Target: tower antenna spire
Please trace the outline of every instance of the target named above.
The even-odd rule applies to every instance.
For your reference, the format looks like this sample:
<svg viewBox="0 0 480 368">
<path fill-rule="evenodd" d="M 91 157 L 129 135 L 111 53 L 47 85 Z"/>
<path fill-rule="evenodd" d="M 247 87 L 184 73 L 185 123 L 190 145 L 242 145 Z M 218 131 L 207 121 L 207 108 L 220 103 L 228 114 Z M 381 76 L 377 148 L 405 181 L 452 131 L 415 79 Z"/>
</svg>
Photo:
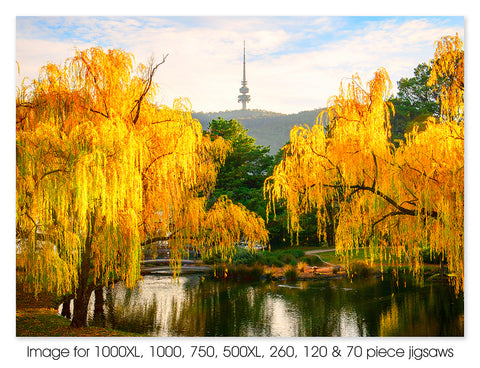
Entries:
<svg viewBox="0 0 480 368">
<path fill-rule="evenodd" d="M 239 90 L 241 94 L 241 95 L 238 96 L 238 102 L 242 102 L 242 110 L 246 110 L 246 103 L 251 101 L 250 100 L 250 95 L 248 95 L 249 89 L 247 86 L 246 75 L 246 71 L 245 50 L 245 41 L 244 39 L 243 66 L 243 79 L 241 83 L 242 86 Z"/>
<path fill-rule="evenodd" d="M 244 48 L 243 52 L 244 50 L 243 57 L 243 81 L 246 82 L 246 72 L 245 55 L 245 40 L 244 42 Z"/>
</svg>

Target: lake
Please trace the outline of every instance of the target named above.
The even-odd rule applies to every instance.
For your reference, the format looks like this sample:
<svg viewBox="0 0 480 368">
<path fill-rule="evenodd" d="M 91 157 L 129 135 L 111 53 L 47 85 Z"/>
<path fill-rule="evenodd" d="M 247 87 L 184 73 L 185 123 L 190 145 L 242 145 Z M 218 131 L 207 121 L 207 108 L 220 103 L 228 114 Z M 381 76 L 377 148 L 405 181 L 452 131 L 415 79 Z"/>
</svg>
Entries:
<svg viewBox="0 0 480 368">
<path fill-rule="evenodd" d="M 390 277 L 384 279 L 376 278 L 353 280 L 345 279 L 287 282 L 280 281 L 248 283 L 211 280 L 199 275 L 180 276 L 176 281 L 166 276 L 148 275 L 133 289 L 127 289 L 120 283 L 104 291 L 105 305 L 103 319 L 109 327 L 136 332 L 150 336 L 307 336 L 464 336 L 464 309 L 463 296 L 457 297 L 448 285 L 436 282 L 396 281 Z M 92 293 L 90 323 L 93 324 L 93 297 Z"/>
</svg>

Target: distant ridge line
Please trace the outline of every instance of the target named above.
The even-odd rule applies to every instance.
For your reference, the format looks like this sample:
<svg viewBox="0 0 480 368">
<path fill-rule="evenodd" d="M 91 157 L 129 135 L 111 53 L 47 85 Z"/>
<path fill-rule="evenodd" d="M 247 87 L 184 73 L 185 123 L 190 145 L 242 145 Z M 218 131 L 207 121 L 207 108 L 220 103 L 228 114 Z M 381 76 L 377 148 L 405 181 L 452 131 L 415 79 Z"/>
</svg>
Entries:
<svg viewBox="0 0 480 368">
<path fill-rule="evenodd" d="M 248 130 L 248 134 L 256 139 L 256 144 L 264 146 L 270 146 L 270 154 L 275 155 L 289 140 L 291 129 L 296 125 L 305 125 L 312 126 L 317 122 L 317 117 L 321 112 L 326 110 L 326 108 L 318 108 L 318 109 L 302 111 L 297 113 L 287 114 L 257 109 L 237 110 L 230 110 L 214 112 L 193 112 L 192 117 L 199 120 L 204 130 L 208 130 L 209 123 L 214 119 L 222 118 L 226 120 L 234 119 L 241 123 Z M 326 123 L 326 113 L 323 118 L 324 126 Z"/>
</svg>

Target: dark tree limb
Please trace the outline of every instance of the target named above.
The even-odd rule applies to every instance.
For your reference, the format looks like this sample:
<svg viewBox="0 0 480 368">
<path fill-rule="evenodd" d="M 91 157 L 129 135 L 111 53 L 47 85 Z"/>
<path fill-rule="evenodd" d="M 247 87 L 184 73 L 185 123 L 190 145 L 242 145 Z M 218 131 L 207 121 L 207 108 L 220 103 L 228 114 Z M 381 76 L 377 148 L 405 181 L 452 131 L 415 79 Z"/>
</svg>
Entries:
<svg viewBox="0 0 480 368">
<path fill-rule="evenodd" d="M 57 169 L 44 173 L 37 181 L 36 179 L 35 185 L 34 187 L 36 188 L 40 181 L 47 176 L 51 174 L 53 174 L 59 172 L 66 172 L 66 170 L 62 169 Z"/>
<path fill-rule="evenodd" d="M 131 114 L 133 115 L 132 122 L 134 126 L 139 119 L 142 101 L 148 93 L 151 87 L 153 80 L 154 75 L 158 67 L 163 64 L 168 56 L 168 55 L 164 55 L 162 61 L 154 66 L 153 64 L 153 60 L 151 61 L 146 74 L 146 78 L 144 80 L 145 85 L 143 90 L 140 96 L 135 102 L 134 106 L 131 110 Z"/>
<path fill-rule="evenodd" d="M 406 208 L 400 205 L 394 200 L 385 194 L 381 192 L 375 188 L 361 185 L 354 185 L 349 188 L 361 190 L 368 191 L 380 197 L 390 204 L 400 212 L 405 215 L 415 216 L 419 214 L 427 215 L 434 218 L 438 218 L 438 212 L 433 210 L 429 211 L 423 208 L 420 210 L 414 210 Z"/>
<path fill-rule="evenodd" d="M 97 77 L 92 69 L 91 65 L 88 62 L 85 57 L 81 54 L 80 58 L 86 67 L 87 70 L 93 78 L 94 86 L 100 96 L 101 96 L 105 113 L 103 113 L 97 110 L 95 110 L 90 107 L 89 109 L 90 111 L 101 115 L 107 118 L 109 118 L 109 113 L 107 104 L 105 100 L 105 98 L 98 84 Z"/>
</svg>

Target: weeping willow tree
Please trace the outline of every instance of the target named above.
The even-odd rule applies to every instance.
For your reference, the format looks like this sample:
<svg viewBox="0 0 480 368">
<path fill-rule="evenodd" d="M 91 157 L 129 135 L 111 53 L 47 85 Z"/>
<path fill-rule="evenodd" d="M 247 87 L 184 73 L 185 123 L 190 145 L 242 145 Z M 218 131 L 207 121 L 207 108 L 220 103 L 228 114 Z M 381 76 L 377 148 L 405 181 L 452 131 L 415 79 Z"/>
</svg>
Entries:
<svg viewBox="0 0 480 368">
<path fill-rule="evenodd" d="M 154 99 L 158 88 L 153 81 L 154 74 L 166 57 L 160 63 L 134 66 L 134 56 L 120 50 L 103 51 L 100 47 L 78 52 L 62 65 L 49 64 L 42 68 L 38 79 L 23 84 L 17 89 L 16 142 L 16 218 L 18 279 L 35 292 L 46 290 L 62 295 L 74 294 L 74 311 L 72 326 L 86 326 L 88 300 L 94 287 L 123 279 L 127 287 L 133 287 L 140 276 L 140 263 L 143 247 L 160 240 L 170 240 L 173 268 L 178 271 L 182 252 L 187 246 L 202 247 L 203 251 L 220 250 L 226 255 L 241 237 L 252 243 L 268 241 L 263 219 L 223 197 L 207 212 L 205 193 L 210 192 L 215 183 L 216 174 L 230 148 L 225 140 L 205 137 L 199 122 L 191 118 L 189 101 L 177 99 L 171 108 L 155 106 Z"/>
<path fill-rule="evenodd" d="M 391 91 L 391 83 L 386 71 L 380 68 L 364 88 L 358 76 L 354 76 L 347 86 L 340 85 L 340 94 L 329 101 L 330 128 L 326 134 L 321 124 L 311 127 L 293 127 L 290 137 L 291 143 L 285 148 L 283 159 L 265 183 L 265 193 L 270 199 L 269 210 L 274 210 L 276 201 L 285 201 L 289 217 L 289 228 L 292 233 L 300 232 L 299 218 L 302 213 L 317 211 L 319 237 L 325 235 L 328 218 L 325 214 L 328 208 L 334 208 L 337 224 L 335 236 L 336 251 L 346 258 L 360 247 L 368 247 L 366 253 L 371 263 L 375 258 L 400 264 L 409 264 L 415 275 L 420 277 L 423 269 L 423 254 L 426 250 L 441 257 L 447 265 L 453 283 L 457 291 L 463 291 L 464 279 L 463 243 L 464 203 L 464 136 L 463 113 L 463 52 L 458 37 L 445 38 L 438 43 L 430 83 L 435 83 L 439 77 L 446 86 L 442 88 L 441 101 L 442 115 L 428 120 L 424 131 L 414 130 L 397 149 L 390 142 L 390 117 L 393 107 L 388 101 Z"/>
</svg>

